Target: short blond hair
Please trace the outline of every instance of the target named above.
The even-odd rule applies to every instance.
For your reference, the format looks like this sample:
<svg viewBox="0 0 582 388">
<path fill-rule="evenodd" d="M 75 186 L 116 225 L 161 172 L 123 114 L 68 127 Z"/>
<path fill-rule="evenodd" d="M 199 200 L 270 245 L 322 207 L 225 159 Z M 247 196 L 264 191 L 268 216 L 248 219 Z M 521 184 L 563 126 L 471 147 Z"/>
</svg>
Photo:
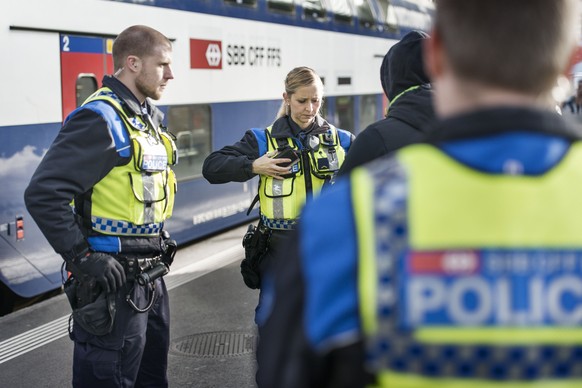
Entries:
<svg viewBox="0 0 582 388">
<path fill-rule="evenodd" d="M 112 53 L 115 71 L 121 69 L 124 65 L 126 59 L 129 55 L 133 55 L 142 58 L 153 55 L 158 47 L 163 46 L 171 47 L 171 42 L 168 38 L 158 31 L 150 27 L 142 25 L 135 25 L 127 28 L 118 35 L 114 41 L 112 49 Z"/>
</svg>

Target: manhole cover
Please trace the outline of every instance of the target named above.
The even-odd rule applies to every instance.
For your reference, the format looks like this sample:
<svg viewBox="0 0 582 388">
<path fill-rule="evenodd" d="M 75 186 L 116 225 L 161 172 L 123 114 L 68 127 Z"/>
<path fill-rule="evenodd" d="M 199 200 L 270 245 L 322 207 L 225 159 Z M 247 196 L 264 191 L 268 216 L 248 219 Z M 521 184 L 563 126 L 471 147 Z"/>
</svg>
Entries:
<svg viewBox="0 0 582 388">
<path fill-rule="evenodd" d="M 257 341 L 256 336 L 248 333 L 234 332 L 210 332 L 208 333 L 201 333 L 177 339 L 171 343 L 171 348 L 172 352 L 184 355 L 198 357 L 216 357 L 239 356 L 255 352 Z"/>
</svg>

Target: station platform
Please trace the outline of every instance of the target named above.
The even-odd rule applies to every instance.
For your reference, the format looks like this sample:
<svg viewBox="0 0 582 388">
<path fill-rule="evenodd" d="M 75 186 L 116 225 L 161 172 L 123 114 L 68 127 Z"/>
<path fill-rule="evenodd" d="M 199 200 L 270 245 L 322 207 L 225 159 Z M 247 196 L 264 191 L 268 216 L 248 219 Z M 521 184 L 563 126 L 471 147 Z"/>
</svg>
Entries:
<svg viewBox="0 0 582 388">
<path fill-rule="evenodd" d="M 562 108 L 562 116 L 568 121 L 578 126 L 582 129 L 582 111 L 579 115 L 571 111 L 569 107 L 565 106 L 567 107 Z"/>
<path fill-rule="evenodd" d="M 255 379 L 256 366 L 255 353 L 258 337 L 254 320 L 254 311 L 258 298 L 258 291 L 248 289 L 243 283 L 239 268 L 243 255 L 241 240 L 247 228 L 246 224 L 179 249 L 170 273 L 165 277 L 170 297 L 171 321 L 171 341 L 168 372 L 170 387 L 217 388 L 256 388 Z M 0 386 L 19 388 L 37 387 L 58 388 L 71 386 L 73 343 L 68 337 L 67 331 L 70 308 L 65 295 L 60 295 L 0 318 Z M 566 120 L 582 126 L 582 114 L 577 115 L 564 108 L 563 115 Z"/>
<path fill-rule="evenodd" d="M 223 233 L 182 248 L 178 251 L 171 272 L 165 277 L 170 297 L 171 321 L 171 340 L 168 371 L 170 387 L 223 388 L 256 388 L 255 379 L 256 366 L 255 353 L 258 336 L 254 322 L 254 311 L 258 298 L 258 291 L 249 289 L 243 283 L 238 264 L 243 257 L 242 237 L 246 231 L 246 224 Z M 61 294 L 48 300 L 0 318 L 0 385 L 7 387 L 37 387 L 58 388 L 71 386 L 73 343 L 68 336 L 67 328 L 70 309 L 65 295 Z"/>
</svg>

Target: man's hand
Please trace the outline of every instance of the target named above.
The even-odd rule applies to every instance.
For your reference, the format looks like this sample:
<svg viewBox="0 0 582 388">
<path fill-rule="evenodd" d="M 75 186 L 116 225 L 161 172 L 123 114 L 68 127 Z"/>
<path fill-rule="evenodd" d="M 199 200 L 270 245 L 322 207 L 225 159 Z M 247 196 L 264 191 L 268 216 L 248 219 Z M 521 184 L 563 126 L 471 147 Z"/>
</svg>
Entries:
<svg viewBox="0 0 582 388">
<path fill-rule="evenodd" d="M 113 257 L 105 253 L 98 252 L 94 252 L 85 257 L 75 260 L 73 264 L 83 273 L 96 279 L 96 280 L 108 294 L 115 291 L 126 283 L 126 279 L 125 272 L 123 266 Z"/>
</svg>

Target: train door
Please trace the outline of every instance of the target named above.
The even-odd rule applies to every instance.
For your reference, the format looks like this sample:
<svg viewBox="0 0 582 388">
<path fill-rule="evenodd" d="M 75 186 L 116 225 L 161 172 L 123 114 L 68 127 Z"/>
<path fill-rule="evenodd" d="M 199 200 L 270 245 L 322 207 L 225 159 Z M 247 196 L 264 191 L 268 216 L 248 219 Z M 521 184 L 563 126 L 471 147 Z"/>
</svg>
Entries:
<svg viewBox="0 0 582 388">
<path fill-rule="evenodd" d="M 82 104 L 85 99 L 100 87 L 101 81 L 105 74 L 112 74 L 113 70 L 112 48 L 113 38 L 92 36 L 81 36 L 61 34 L 60 39 L 61 78 L 62 98 L 62 109 L 63 119 L 72 111 L 77 107 Z"/>
<path fill-rule="evenodd" d="M 9 158 L 10 169 L 6 169 L 10 175 L 4 175 L 3 181 L 11 183 L 0 192 L 0 260 L 2 264 L 0 268 L 0 316 L 28 303 L 47 292 L 58 292 L 62 283 L 61 258 L 54 251 L 28 216 L 22 195 L 42 155 L 36 154 L 49 146 L 60 127 L 60 122 L 3 127 L 3 135 L 9 139 L 8 153 L 4 152 Z M 60 64 L 62 111 L 63 118 L 83 102 L 86 97 L 96 90 L 103 75 L 112 71 L 113 67 L 111 53 L 112 39 L 104 37 L 92 37 L 60 34 Z M 54 95 L 58 96 L 58 91 L 54 90 Z"/>
</svg>

